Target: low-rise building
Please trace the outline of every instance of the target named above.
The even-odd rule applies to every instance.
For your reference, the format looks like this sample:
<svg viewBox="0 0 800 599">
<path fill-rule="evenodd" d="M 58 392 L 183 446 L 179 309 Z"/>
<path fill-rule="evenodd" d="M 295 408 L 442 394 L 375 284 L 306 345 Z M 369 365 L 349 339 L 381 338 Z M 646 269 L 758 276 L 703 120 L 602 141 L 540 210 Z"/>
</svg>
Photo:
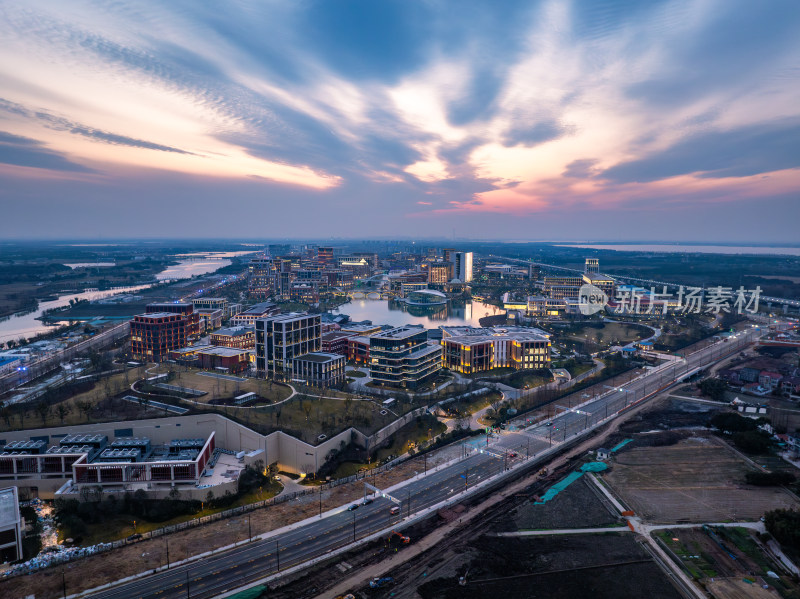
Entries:
<svg viewBox="0 0 800 599">
<path fill-rule="evenodd" d="M 297 357 L 292 362 L 293 376 L 294 380 L 301 380 L 312 386 L 321 387 L 332 387 L 345 381 L 345 368 L 346 360 L 345 356 L 339 354 L 320 352 L 314 352 Z"/>
<path fill-rule="evenodd" d="M 221 310 L 224 319 L 230 316 L 228 309 L 228 301 L 226 298 L 216 297 L 203 297 L 199 298 L 193 299 L 191 301 L 196 311 L 203 310 Z"/>
<path fill-rule="evenodd" d="M 211 333 L 210 338 L 211 345 L 238 349 L 255 349 L 255 327 L 242 325 L 225 328 Z"/>
<path fill-rule="evenodd" d="M 262 302 L 249 307 L 247 310 L 241 311 L 230 319 L 231 326 L 250 325 L 254 325 L 255 321 L 260 318 L 265 318 L 279 314 L 281 309 L 273 302 Z"/>
<path fill-rule="evenodd" d="M 222 326 L 223 312 L 221 309 L 211 309 L 201 308 L 196 311 L 200 320 L 200 329 L 202 332 L 206 332 L 220 328 Z"/>
<path fill-rule="evenodd" d="M 348 339 L 356 334 L 337 331 L 335 332 L 331 332 L 323 333 L 321 337 L 321 351 L 328 353 L 332 353 L 347 356 L 348 350 Z"/>
<path fill-rule="evenodd" d="M 238 374 L 249 370 L 251 366 L 251 358 L 252 354 L 251 350 L 226 347 L 215 347 L 200 350 L 196 353 L 200 368 L 211 370 L 224 370 L 230 373 Z"/>
<path fill-rule="evenodd" d="M 348 345 L 347 360 L 359 364 L 368 364 L 370 359 L 370 338 L 366 336 L 354 336 L 347 339 Z"/>
<path fill-rule="evenodd" d="M 493 368 L 506 367 L 517 369 L 542 369 L 549 368 L 551 359 L 550 352 L 551 343 L 547 334 L 540 330 L 515 327 L 474 328 L 470 327 L 442 327 L 443 366 L 457 372 L 468 374 L 489 370 Z"/>
</svg>

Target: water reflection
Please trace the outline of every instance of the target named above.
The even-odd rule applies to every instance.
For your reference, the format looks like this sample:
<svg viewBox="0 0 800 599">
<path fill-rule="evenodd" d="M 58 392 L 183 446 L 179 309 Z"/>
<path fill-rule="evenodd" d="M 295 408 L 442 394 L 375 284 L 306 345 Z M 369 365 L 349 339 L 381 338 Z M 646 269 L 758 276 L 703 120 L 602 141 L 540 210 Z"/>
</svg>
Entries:
<svg viewBox="0 0 800 599">
<path fill-rule="evenodd" d="M 407 324 L 413 324 L 422 325 L 428 328 L 433 328 L 444 325 L 457 326 L 480 326 L 479 319 L 488 316 L 504 314 L 505 310 L 496 306 L 479 302 L 456 300 L 450 300 L 447 304 L 427 307 L 415 305 L 410 305 L 392 300 L 364 299 L 355 299 L 332 312 L 346 314 L 354 321 L 370 320 L 377 325 L 387 324 L 393 326 L 401 326 Z"/>
</svg>

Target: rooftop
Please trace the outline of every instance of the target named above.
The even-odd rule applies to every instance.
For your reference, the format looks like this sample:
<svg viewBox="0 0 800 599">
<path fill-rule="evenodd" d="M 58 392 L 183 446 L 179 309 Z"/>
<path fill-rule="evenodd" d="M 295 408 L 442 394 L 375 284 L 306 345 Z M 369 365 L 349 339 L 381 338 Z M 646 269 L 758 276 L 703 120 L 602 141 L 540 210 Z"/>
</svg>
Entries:
<svg viewBox="0 0 800 599">
<path fill-rule="evenodd" d="M 338 354 L 322 352 L 314 352 L 299 356 L 294 360 L 310 362 L 322 363 L 344 359 L 344 356 Z"/>
<path fill-rule="evenodd" d="M 254 333 L 254 328 L 249 326 L 239 326 L 235 327 L 222 328 L 212 333 L 214 335 L 232 336 L 233 337 L 238 336 L 245 335 L 249 333 Z"/>
<path fill-rule="evenodd" d="M 398 327 L 377 333 L 372 337 L 375 339 L 404 339 L 426 332 L 423 327 L 414 327 L 406 325 L 407 326 Z"/>
<path fill-rule="evenodd" d="M 243 354 L 250 354 L 251 350 L 215 346 L 211 346 L 200 350 L 196 353 L 207 355 L 216 355 L 226 357 L 230 357 L 239 356 Z"/>
</svg>

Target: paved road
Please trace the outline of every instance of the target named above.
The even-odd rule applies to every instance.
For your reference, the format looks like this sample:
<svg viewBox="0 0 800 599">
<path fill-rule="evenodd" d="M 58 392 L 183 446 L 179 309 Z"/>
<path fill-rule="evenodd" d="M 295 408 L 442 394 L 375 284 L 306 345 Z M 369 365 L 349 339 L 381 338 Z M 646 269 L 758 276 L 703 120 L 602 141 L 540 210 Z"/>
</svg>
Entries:
<svg viewBox="0 0 800 599">
<path fill-rule="evenodd" d="M 759 334 L 754 328 L 729 341 L 721 342 L 685 357 L 685 362 L 670 362 L 630 382 L 621 390 L 613 389 L 606 394 L 576 407 L 565 406 L 565 410 L 549 422 L 529 425 L 524 418 L 514 423 L 498 437 L 478 437 L 464 443 L 462 449 L 464 457 L 438 470 L 404 484 L 390 492 L 401 507 L 399 515 L 389 513 L 394 504 L 390 498 L 378 497 L 372 503 L 351 511 L 343 507 L 288 531 L 271 533 L 269 538 L 256 540 L 246 545 L 189 565 L 181 566 L 92 595 L 104 599 L 121 599 L 135 596 L 147 599 L 191 597 L 201 599 L 215 596 L 225 591 L 307 561 L 398 523 L 411 514 L 454 497 L 486 479 L 567 441 L 594 425 L 639 401 L 678 378 L 735 350 Z"/>
</svg>

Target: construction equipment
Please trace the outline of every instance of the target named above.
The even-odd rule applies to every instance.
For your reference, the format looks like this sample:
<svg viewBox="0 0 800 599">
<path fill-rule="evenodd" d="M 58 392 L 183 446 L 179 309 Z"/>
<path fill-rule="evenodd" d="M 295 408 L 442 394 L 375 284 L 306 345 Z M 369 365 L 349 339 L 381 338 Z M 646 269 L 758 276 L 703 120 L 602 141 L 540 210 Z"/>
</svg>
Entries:
<svg viewBox="0 0 800 599">
<path fill-rule="evenodd" d="M 381 588 L 385 586 L 393 583 L 394 581 L 392 577 L 385 577 L 381 578 L 375 577 L 369 584 L 370 588 Z"/>
<path fill-rule="evenodd" d="M 410 544 L 410 537 L 402 535 L 402 534 L 396 531 L 392 531 L 388 539 L 390 544 L 397 541 L 401 542 L 403 544 Z"/>
</svg>

